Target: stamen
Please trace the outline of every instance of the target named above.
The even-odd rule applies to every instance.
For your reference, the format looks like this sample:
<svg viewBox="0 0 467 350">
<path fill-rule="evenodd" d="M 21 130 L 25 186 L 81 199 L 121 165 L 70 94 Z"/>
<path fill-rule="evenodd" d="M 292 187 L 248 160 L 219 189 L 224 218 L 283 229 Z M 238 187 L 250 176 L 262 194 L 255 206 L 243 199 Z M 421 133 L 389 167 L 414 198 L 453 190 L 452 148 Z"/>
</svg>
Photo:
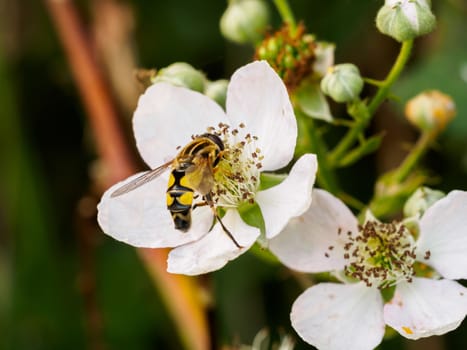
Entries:
<svg viewBox="0 0 467 350">
<path fill-rule="evenodd" d="M 394 222 L 392 223 L 381 223 L 374 221 L 367 221 L 364 226 L 359 226 L 359 233 L 355 236 L 348 232 L 348 241 L 344 247 L 345 252 L 344 258 L 349 260 L 349 264 L 345 267 L 345 273 L 350 276 L 366 283 L 369 287 L 375 285 L 380 289 L 388 287 L 396 284 L 403 280 L 411 281 L 414 273 L 413 266 L 416 257 L 414 242 L 409 230 L 402 224 Z"/>
<path fill-rule="evenodd" d="M 425 253 L 424 258 L 425 260 L 429 260 L 431 256 L 431 251 L 427 250 Z"/>
<path fill-rule="evenodd" d="M 259 185 L 259 177 L 262 166 L 260 162 L 263 158 L 261 151 L 254 142 L 259 139 L 250 133 L 246 134 L 243 139 L 238 140 L 239 134 L 239 129 L 245 128 L 245 123 L 240 123 L 237 128 L 232 128 L 228 125 L 224 123 L 219 123 L 218 128 L 208 127 L 209 132 L 215 134 L 221 138 L 224 144 L 225 148 L 222 153 L 222 157 L 216 167 L 214 175 L 215 177 L 215 184 L 213 190 L 213 200 L 217 206 L 224 207 L 237 207 L 242 203 L 254 203 L 255 194 Z"/>
</svg>

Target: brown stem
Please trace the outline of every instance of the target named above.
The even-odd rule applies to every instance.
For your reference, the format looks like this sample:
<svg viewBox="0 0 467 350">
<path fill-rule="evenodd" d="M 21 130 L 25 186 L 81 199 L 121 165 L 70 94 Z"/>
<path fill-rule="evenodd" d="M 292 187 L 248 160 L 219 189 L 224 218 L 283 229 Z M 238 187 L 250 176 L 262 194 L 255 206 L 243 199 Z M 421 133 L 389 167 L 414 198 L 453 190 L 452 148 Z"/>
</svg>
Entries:
<svg viewBox="0 0 467 350">
<path fill-rule="evenodd" d="M 166 305 L 172 315 L 178 315 L 174 319 L 178 326 L 178 330 L 187 349 L 197 349 L 202 350 L 210 349 L 210 341 L 208 332 L 207 321 L 205 310 L 200 307 L 200 293 L 198 292 L 195 278 L 182 275 L 177 275 L 166 273 L 166 262 L 169 249 L 138 249 L 139 255 L 145 263 L 148 270 L 158 286 L 164 286 L 158 288 Z"/>
<path fill-rule="evenodd" d="M 91 350 L 104 350 L 108 348 L 104 338 L 102 313 L 98 301 L 97 293 L 96 260 L 96 242 L 95 227 L 96 205 L 95 197 L 91 196 L 84 196 L 78 203 L 75 217 L 77 232 L 78 272 L 78 281 L 79 289 L 83 302 L 86 332 L 88 339 L 88 348 Z"/>
<path fill-rule="evenodd" d="M 96 147 L 110 173 L 109 184 L 124 178 L 135 172 L 136 167 L 130 152 L 124 140 L 123 134 L 118 122 L 117 114 L 111 96 L 103 78 L 102 73 L 97 64 L 89 42 L 80 23 L 78 15 L 72 2 L 67 0 L 46 0 L 47 7 L 58 32 L 59 38 L 65 50 L 66 55 L 85 108 L 95 136 Z"/>
<path fill-rule="evenodd" d="M 126 143 L 118 121 L 116 110 L 104 79 L 95 59 L 89 42 L 81 24 L 76 10 L 71 0 L 45 0 L 46 7 L 53 21 L 64 49 L 77 86 L 82 98 L 93 131 L 98 153 L 105 164 L 108 175 L 106 181 L 108 185 L 124 178 L 136 172 L 137 168 Z M 173 275 L 166 272 L 167 249 L 139 249 L 138 251 L 158 288 L 175 323 L 187 349 L 205 350 L 210 348 L 210 343 L 206 317 L 203 307 L 199 299 L 193 279 L 185 276 Z"/>
</svg>

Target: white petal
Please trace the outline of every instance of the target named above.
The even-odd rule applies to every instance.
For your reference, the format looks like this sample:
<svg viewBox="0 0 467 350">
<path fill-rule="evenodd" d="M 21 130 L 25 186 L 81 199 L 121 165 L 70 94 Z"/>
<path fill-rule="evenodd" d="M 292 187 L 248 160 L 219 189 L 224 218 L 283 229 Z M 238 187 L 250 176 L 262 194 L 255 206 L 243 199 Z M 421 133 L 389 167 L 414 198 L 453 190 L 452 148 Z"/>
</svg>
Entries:
<svg viewBox="0 0 467 350">
<path fill-rule="evenodd" d="M 450 279 L 467 279 L 467 192 L 461 191 L 452 191 L 448 195 L 431 206 L 425 213 L 420 221 L 420 236 L 417 242 L 417 259 L 433 267 L 443 276 Z M 431 252 L 428 261 L 424 257 L 427 251 Z"/>
<path fill-rule="evenodd" d="M 174 249 L 169 253 L 168 262 L 168 272 L 189 275 L 197 275 L 217 270 L 223 267 L 229 261 L 234 259 L 248 250 L 255 241 L 260 233 L 259 229 L 246 225 L 235 210 L 228 210 L 222 221 L 232 234 L 237 241 L 243 248 L 239 249 L 223 230 L 217 222 L 212 231 L 199 240 Z"/>
<path fill-rule="evenodd" d="M 150 248 L 178 246 L 198 239 L 209 231 L 213 218 L 211 210 L 206 207 L 199 207 L 192 214 L 192 227 L 187 233 L 175 229 L 171 216 L 166 206 L 167 176 L 163 175 L 156 179 L 128 193 L 115 197 L 110 195 L 118 188 L 144 173 L 139 173 L 113 186 L 105 192 L 98 206 L 98 222 L 104 232 L 116 239 L 137 247 L 146 247 Z"/>
<path fill-rule="evenodd" d="M 256 143 L 264 157 L 262 161 L 263 170 L 275 170 L 288 164 L 292 159 L 297 137 L 297 125 L 292 106 L 285 86 L 280 78 L 265 61 L 258 61 L 249 64 L 237 70 L 233 75 L 227 91 L 226 109 L 230 125 L 235 127 L 241 123 L 245 124 L 245 128 L 239 131 L 259 137 Z"/>
<path fill-rule="evenodd" d="M 401 11 L 407 19 L 411 24 L 413 29 L 415 30 L 419 30 L 420 25 L 419 21 L 419 17 L 416 4 L 408 1 L 401 3 Z"/>
<path fill-rule="evenodd" d="M 198 135 L 206 132 L 206 128 L 210 126 L 215 127 L 221 122 L 226 122 L 225 114 L 221 107 L 209 98 L 195 91 L 165 83 L 156 83 L 148 88 L 140 98 L 133 119 L 133 128 L 138 149 L 142 157 L 151 168 L 155 168 L 173 158 L 177 153 L 177 147 L 185 145 L 190 142 L 193 135 Z"/>
<path fill-rule="evenodd" d="M 293 305 L 291 315 L 292 326 L 303 339 L 319 349 L 334 350 L 350 350 L 354 349 L 358 350 L 373 349 L 381 342 L 385 328 L 383 317 L 383 302 L 380 294 L 377 289 L 367 287 L 362 283 L 348 285 L 331 283 L 321 283 L 310 288 L 300 295 Z"/>
<path fill-rule="evenodd" d="M 358 223 L 351 211 L 340 200 L 324 190 L 314 189 L 312 203 L 308 210 L 301 216 L 290 220 L 287 226 L 280 234 L 269 242 L 269 249 L 287 266 L 293 269 L 305 272 L 319 272 L 341 270 L 347 262 L 344 258 L 344 247 L 348 231 L 356 232 Z"/>
<path fill-rule="evenodd" d="M 435 280 L 420 278 L 414 278 L 412 283 L 402 283 L 397 285 L 394 297 L 384 308 L 384 315 L 386 323 L 397 331 L 403 336 L 410 339 L 416 339 L 436 335 L 441 335 L 457 328 L 465 317 L 467 312 L 467 289 L 458 283 L 450 280 Z"/>
<path fill-rule="evenodd" d="M 257 192 L 255 199 L 260 207 L 264 219 L 267 238 L 271 238 L 280 233 L 292 217 L 297 217 L 307 210 L 311 203 L 312 198 L 311 193 L 315 180 L 318 165 L 315 154 L 306 154 L 299 159 L 294 165 L 286 179 L 278 185 L 263 191 Z"/>
</svg>

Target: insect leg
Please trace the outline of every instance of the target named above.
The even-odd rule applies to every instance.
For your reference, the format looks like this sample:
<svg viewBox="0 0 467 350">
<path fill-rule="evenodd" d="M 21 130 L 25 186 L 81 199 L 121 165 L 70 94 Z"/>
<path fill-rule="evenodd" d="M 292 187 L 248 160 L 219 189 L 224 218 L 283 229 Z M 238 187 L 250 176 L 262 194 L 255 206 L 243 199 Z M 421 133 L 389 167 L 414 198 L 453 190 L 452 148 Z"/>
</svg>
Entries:
<svg viewBox="0 0 467 350">
<path fill-rule="evenodd" d="M 194 204 L 192 208 L 192 210 L 197 209 L 195 208 L 200 207 L 208 205 L 210 205 L 205 201 L 201 202 L 199 202 Z"/>
<path fill-rule="evenodd" d="M 239 248 L 243 248 L 237 241 L 232 234 L 226 227 L 219 216 L 216 209 L 210 192 L 204 196 L 205 201 L 204 203 L 209 205 L 212 210 L 214 215 L 220 224 L 223 230 L 229 237 L 235 245 Z"/>
</svg>

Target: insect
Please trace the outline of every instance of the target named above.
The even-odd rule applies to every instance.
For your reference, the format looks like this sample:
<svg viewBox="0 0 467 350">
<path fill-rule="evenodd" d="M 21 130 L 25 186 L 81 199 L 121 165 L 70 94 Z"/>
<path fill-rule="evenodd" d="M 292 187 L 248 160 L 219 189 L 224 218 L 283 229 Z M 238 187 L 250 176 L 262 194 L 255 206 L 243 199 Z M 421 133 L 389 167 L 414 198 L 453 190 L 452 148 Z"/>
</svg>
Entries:
<svg viewBox="0 0 467 350">
<path fill-rule="evenodd" d="M 168 169 L 172 168 L 168 183 L 168 187 L 166 193 L 167 208 L 170 212 L 176 229 L 184 232 L 188 231 L 191 225 L 191 210 L 199 206 L 209 205 L 224 231 L 238 248 L 242 248 L 227 228 L 226 228 L 218 214 L 212 196 L 212 190 L 215 183 L 214 174 L 224 151 L 224 144 L 216 134 L 206 133 L 196 137 L 182 149 L 175 158 L 148 172 L 117 189 L 111 195 L 111 197 L 116 197 L 132 191 L 155 179 Z M 193 205 L 193 201 L 195 197 L 194 192 L 200 193 L 204 201 Z"/>
</svg>

